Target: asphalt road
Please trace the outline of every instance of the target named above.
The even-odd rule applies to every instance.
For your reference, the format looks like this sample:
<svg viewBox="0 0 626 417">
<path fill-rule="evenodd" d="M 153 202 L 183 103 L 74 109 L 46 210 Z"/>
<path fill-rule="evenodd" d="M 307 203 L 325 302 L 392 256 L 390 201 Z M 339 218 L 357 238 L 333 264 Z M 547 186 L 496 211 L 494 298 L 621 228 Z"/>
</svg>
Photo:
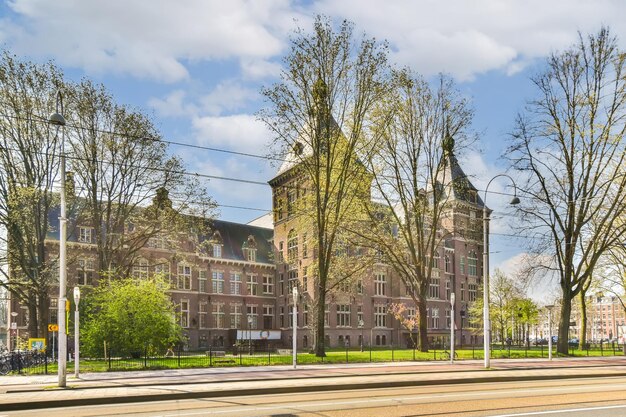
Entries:
<svg viewBox="0 0 626 417">
<path fill-rule="evenodd" d="M 43 416 L 47 417 L 68 416 L 161 416 L 165 417 L 182 416 L 326 416 L 382 416 L 386 417 L 405 416 L 461 416 L 465 417 L 482 416 L 560 416 L 577 417 L 583 416 L 604 417 L 626 416 L 626 378 L 622 377 L 595 378 L 496 383 L 482 383 L 401 388 L 320 392 L 255 396 L 153 402 L 129 404 L 76 407 L 69 409 L 45 409 L 4 413 L 0 411 L 0 416 Z"/>
</svg>

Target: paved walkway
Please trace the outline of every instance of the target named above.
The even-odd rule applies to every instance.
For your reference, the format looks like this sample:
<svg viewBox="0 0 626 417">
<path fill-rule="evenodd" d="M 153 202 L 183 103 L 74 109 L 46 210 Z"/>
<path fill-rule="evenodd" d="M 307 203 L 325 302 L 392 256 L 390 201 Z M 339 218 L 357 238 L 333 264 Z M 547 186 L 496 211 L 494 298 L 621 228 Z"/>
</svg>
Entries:
<svg viewBox="0 0 626 417">
<path fill-rule="evenodd" d="M 612 357 L 608 358 L 560 358 L 552 360 L 492 360 L 491 370 L 484 370 L 482 361 L 463 361 L 453 364 L 438 362 L 410 362 L 375 364 L 303 365 L 296 369 L 286 366 L 243 368 L 214 368 L 81 374 L 79 380 L 68 374 L 66 390 L 57 388 L 57 375 L 37 376 L 10 376 L 0 377 L 0 411 L 97 404 L 231 396 L 261 394 L 267 392 L 278 393 L 425 385 L 546 379 L 616 376 L 626 376 L 626 357 Z"/>
</svg>

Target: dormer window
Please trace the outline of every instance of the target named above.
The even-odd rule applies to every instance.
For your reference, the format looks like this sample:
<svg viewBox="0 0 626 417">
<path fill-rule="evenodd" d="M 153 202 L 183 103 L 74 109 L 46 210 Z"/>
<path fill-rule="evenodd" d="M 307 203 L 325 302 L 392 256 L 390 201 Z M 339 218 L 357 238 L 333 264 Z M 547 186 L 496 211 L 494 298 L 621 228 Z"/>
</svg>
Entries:
<svg viewBox="0 0 626 417">
<path fill-rule="evenodd" d="M 79 228 L 79 232 L 78 241 L 82 243 L 91 243 L 92 241 L 93 229 L 92 227 L 86 227 L 80 226 Z"/>
<path fill-rule="evenodd" d="M 213 253 L 213 257 L 217 258 L 221 258 L 222 256 L 222 245 L 218 244 L 213 244 L 212 247 Z"/>
<path fill-rule="evenodd" d="M 256 254 L 257 246 L 256 241 L 253 235 L 249 235 L 247 239 L 242 246 L 243 255 L 245 259 L 249 262 L 256 262 Z"/>
</svg>

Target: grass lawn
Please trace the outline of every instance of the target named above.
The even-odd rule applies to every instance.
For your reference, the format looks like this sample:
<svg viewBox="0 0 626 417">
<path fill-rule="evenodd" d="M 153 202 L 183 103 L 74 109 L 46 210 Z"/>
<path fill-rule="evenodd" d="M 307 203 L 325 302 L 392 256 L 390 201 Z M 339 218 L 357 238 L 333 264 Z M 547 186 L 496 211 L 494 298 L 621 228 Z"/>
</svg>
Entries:
<svg viewBox="0 0 626 417">
<path fill-rule="evenodd" d="M 204 352 L 200 353 L 185 352 L 181 357 L 125 359 L 113 358 L 110 362 L 106 360 L 81 359 L 80 366 L 81 372 L 97 372 L 151 369 L 168 369 L 241 366 L 291 365 L 293 356 L 262 353 L 234 355 L 230 354 L 223 356 L 209 358 Z M 325 358 L 319 358 L 309 353 L 298 353 L 297 358 L 298 364 L 351 363 L 385 362 L 400 361 L 435 361 L 450 360 L 448 351 L 432 349 L 428 353 L 410 349 L 395 350 L 385 349 L 366 349 L 362 352 L 358 349 L 327 349 Z M 491 357 L 495 359 L 506 358 L 518 359 L 523 358 L 548 358 L 548 347 L 533 346 L 529 349 L 514 347 L 510 349 L 495 345 L 491 352 Z M 576 348 L 570 351 L 570 356 L 580 357 L 593 356 L 613 356 L 613 349 L 581 351 Z M 464 349 L 456 349 L 456 360 L 483 359 L 483 350 Z M 22 370 L 27 374 L 42 374 L 47 373 L 44 365 L 39 366 Z M 57 372 L 56 363 L 48 363 L 47 374 L 53 374 Z M 68 375 L 73 372 L 74 362 L 68 362 Z M 615 355 L 623 356 L 623 349 L 615 349 Z M 559 356 L 554 352 L 554 357 Z"/>
</svg>

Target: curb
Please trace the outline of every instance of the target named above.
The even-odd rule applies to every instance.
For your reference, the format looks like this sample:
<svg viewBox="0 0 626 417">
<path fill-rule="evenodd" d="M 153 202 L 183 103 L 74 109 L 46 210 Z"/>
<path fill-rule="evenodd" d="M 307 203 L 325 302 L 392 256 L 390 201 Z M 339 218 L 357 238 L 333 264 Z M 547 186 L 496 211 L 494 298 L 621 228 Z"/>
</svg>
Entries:
<svg viewBox="0 0 626 417">
<path fill-rule="evenodd" d="M 602 374 L 581 374 L 555 375 L 488 376 L 471 378 L 457 378 L 442 380 L 403 381 L 383 382 L 370 382 L 352 383 L 340 385 L 330 385 L 322 384 L 306 386 L 231 389 L 222 391 L 204 391 L 147 395 L 88 398 L 67 399 L 10 403 L 1 404 L 3 411 L 17 411 L 47 408 L 72 407 L 94 405 L 134 403 L 205 398 L 215 398 L 256 395 L 335 391 L 340 390 L 373 389 L 395 387 L 449 385 L 473 383 L 484 383 L 547 380 L 556 380 L 578 378 L 593 378 L 602 377 Z M 626 371 L 609 375 L 613 377 L 626 377 Z"/>
</svg>

